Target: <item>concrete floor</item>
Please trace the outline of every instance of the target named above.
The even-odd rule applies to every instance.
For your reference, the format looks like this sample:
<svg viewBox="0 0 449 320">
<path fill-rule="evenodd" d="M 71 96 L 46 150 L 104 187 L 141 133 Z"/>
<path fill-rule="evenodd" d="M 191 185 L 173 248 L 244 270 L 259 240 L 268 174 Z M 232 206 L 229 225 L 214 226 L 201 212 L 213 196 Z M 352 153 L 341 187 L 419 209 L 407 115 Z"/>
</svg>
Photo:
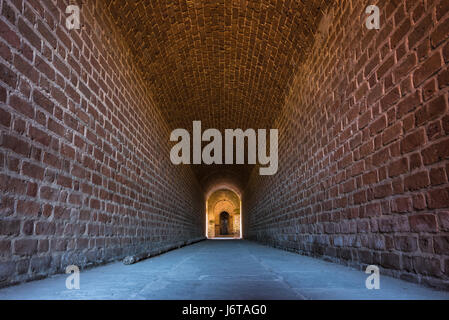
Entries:
<svg viewBox="0 0 449 320">
<path fill-rule="evenodd" d="M 365 281 L 368 275 L 363 272 L 343 266 L 261 245 L 253 242 L 241 240 L 208 240 L 154 257 L 132 265 L 125 265 L 119 262 L 80 272 L 80 290 L 68 290 L 65 286 L 67 275 L 58 275 L 45 279 L 6 288 L 0 290 L 0 299 L 208 299 L 367 299 L 449 299 L 449 292 L 441 292 L 396 279 L 380 275 L 380 290 L 368 290 L 365 286 Z"/>
</svg>

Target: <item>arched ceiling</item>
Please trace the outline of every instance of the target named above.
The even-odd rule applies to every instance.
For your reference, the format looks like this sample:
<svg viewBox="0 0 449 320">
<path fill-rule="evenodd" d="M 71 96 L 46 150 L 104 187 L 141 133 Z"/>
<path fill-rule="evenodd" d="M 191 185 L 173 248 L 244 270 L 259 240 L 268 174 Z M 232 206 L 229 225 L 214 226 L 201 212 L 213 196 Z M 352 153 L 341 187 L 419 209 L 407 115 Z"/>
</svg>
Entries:
<svg viewBox="0 0 449 320">
<path fill-rule="evenodd" d="M 313 42 L 315 31 L 329 0 L 281 0 L 277 1 L 257 0 L 147 0 L 135 1 L 113 0 L 107 2 L 108 10 L 127 41 L 132 54 L 148 85 L 155 101 L 172 129 L 179 128 L 191 129 L 193 120 L 202 120 L 202 128 L 216 128 L 220 130 L 227 128 L 269 128 L 283 104 L 291 82 L 299 64 L 305 56 Z M 222 176 L 229 174 L 229 179 L 237 179 L 235 183 L 244 187 L 253 166 L 243 165 L 219 166 L 193 165 L 200 183 L 209 183 L 215 173 Z"/>
</svg>

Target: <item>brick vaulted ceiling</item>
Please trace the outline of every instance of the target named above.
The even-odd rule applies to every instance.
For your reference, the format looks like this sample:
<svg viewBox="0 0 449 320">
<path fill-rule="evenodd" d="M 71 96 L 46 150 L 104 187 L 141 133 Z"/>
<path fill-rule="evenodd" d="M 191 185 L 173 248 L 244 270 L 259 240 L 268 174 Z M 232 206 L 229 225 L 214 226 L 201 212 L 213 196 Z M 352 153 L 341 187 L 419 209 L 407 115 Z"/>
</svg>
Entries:
<svg viewBox="0 0 449 320">
<path fill-rule="evenodd" d="M 135 60 L 150 88 L 154 100 L 164 115 L 170 127 L 191 129 L 193 120 L 202 120 L 202 128 L 216 128 L 220 130 L 227 128 L 269 128 L 281 108 L 298 65 L 306 55 L 314 39 L 314 34 L 325 7 L 331 1 L 313 0 L 268 1 L 264 0 L 155 0 L 129 1 L 116 0 L 108 2 L 108 10 L 127 41 Z M 238 184 L 243 187 L 249 175 L 252 166 L 245 165 L 221 166 L 195 165 L 194 169 L 200 182 L 208 181 L 216 174 L 239 180 Z"/>
</svg>

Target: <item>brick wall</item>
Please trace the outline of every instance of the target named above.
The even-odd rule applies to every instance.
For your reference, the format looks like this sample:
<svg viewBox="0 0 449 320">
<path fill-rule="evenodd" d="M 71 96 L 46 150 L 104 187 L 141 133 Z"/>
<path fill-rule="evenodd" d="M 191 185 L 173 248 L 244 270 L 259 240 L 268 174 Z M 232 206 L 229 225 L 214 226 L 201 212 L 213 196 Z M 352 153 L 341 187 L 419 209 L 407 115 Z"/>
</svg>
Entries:
<svg viewBox="0 0 449 320">
<path fill-rule="evenodd" d="M 449 76 L 449 0 L 416 0 L 372 1 L 340 1 L 331 15 L 328 33 L 324 33 L 298 71 L 281 114 L 275 122 L 274 128 L 279 128 L 279 169 L 276 175 L 262 178 L 255 169 L 243 197 L 244 229 L 246 236 L 278 247 L 359 267 L 371 264 L 380 265 L 382 273 L 429 285 L 449 288 L 449 123 L 448 100 Z M 365 6 L 377 3 L 381 9 L 381 30 L 365 29 Z"/>
<path fill-rule="evenodd" d="M 82 29 L 69 31 L 65 27 L 67 1 L 41 1 L 1 0 L 0 34 L 0 285 L 34 279 L 65 270 L 66 266 L 72 264 L 84 267 L 114 260 L 132 254 L 204 236 L 204 206 L 200 188 L 189 167 L 173 167 L 169 159 L 169 129 L 152 100 L 152 93 L 147 90 L 123 40 L 102 9 L 102 1 L 86 1 L 81 10 Z"/>
</svg>

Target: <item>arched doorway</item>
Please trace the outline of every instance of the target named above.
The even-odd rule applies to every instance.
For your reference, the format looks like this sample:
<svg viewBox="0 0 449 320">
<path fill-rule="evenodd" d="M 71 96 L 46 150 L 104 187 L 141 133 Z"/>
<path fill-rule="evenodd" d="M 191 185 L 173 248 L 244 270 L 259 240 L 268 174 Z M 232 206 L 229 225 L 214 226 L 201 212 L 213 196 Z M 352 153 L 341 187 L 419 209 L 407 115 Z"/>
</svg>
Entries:
<svg viewBox="0 0 449 320">
<path fill-rule="evenodd" d="M 241 238 L 241 201 L 239 195 L 228 189 L 219 189 L 210 194 L 206 201 L 207 225 L 206 233 L 208 238 L 213 238 L 220 237 L 233 239 L 236 238 Z"/>
<path fill-rule="evenodd" d="M 220 213 L 220 235 L 229 235 L 229 214 L 225 211 L 224 211 Z"/>
</svg>

